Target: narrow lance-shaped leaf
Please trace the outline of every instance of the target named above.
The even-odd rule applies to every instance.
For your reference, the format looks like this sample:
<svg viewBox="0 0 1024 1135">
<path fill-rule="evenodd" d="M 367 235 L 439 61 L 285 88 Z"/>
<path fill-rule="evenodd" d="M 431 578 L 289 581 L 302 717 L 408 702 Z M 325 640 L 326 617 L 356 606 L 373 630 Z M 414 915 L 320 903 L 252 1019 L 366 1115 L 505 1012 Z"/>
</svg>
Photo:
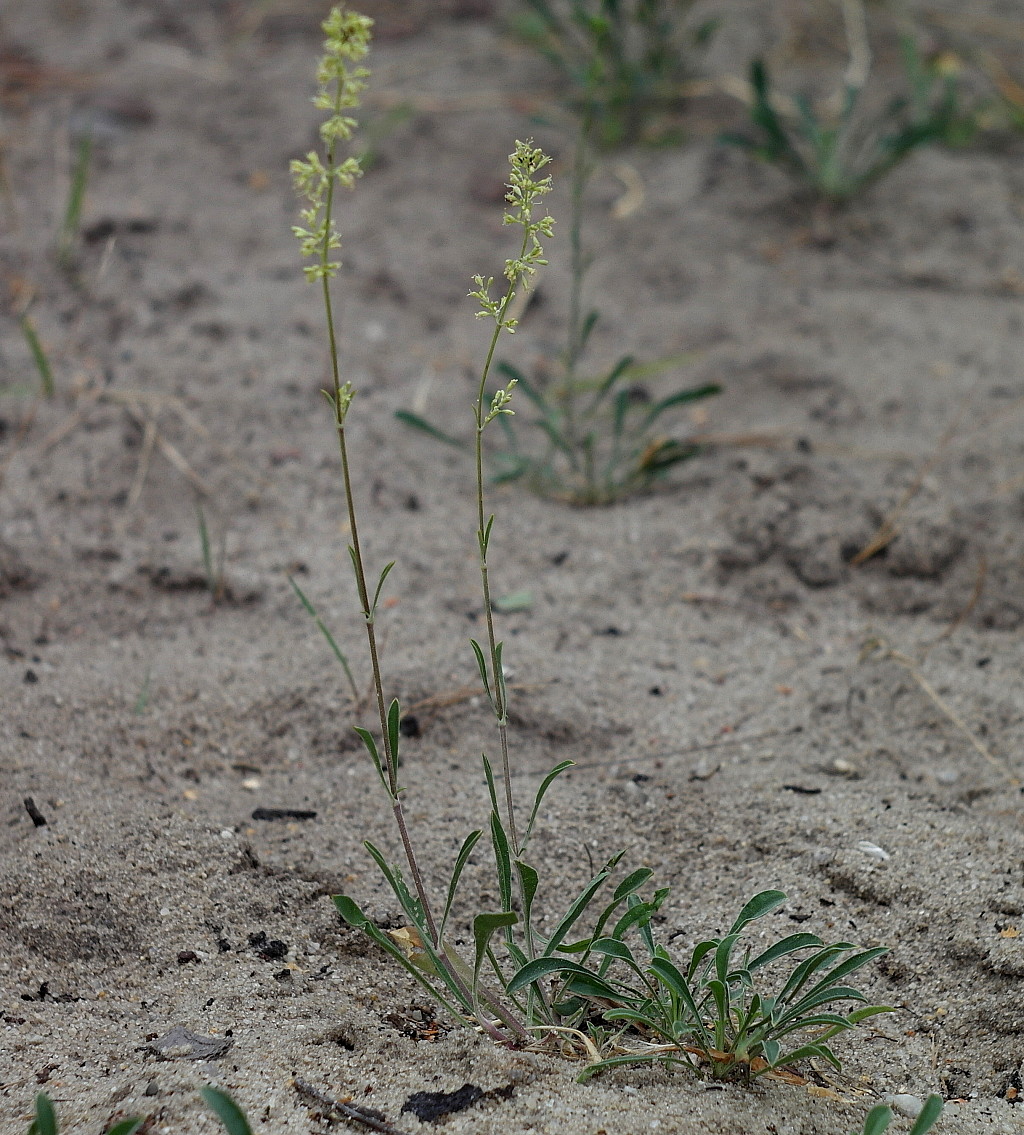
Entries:
<svg viewBox="0 0 1024 1135">
<path fill-rule="evenodd" d="M 362 741 L 372 761 L 383 786 L 388 795 L 392 797 L 392 792 L 385 769 L 374 738 L 370 732 L 361 726 L 353 726 L 354 730 Z"/>
<path fill-rule="evenodd" d="M 35 1117 L 29 1129 L 29 1135 L 58 1135 L 58 1125 L 54 1108 L 52 1102 L 46 1093 L 40 1092 L 35 1096 Z"/>
<path fill-rule="evenodd" d="M 800 933 L 786 937 L 764 951 L 746 964 L 746 969 L 751 972 L 766 965 L 779 958 L 803 949 L 823 946 L 823 942 L 815 935 L 807 933 Z"/>
<path fill-rule="evenodd" d="M 519 877 L 522 902 L 522 916 L 524 925 L 528 928 L 532 926 L 532 906 L 539 884 L 539 876 L 537 870 L 518 858 L 515 863 L 516 870 Z"/>
<path fill-rule="evenodd" d="M 461 876 L 468 862 L 470 855 L 482 834 L 482 830 L 474 830 L 466 838 L 457 857 L 449 884 L 446 902 L 443 913 L 439 933 L 443 935 L 456 894 Z"/>
<path fill-rule="evenodd" d="M 884 1135 L 889 1126 L 892 1119 L 892 1112 L 885 1104 L 880 1104 L 870 1110 L 865 1119 L 862 1135 Z"/>
<path fill-rule="evenodd" d="M 651 960 L 649 969 L 677 1000 L 682 1003 L 688 1014 L 695 1033 L 700 1039 L 701 1044 L 706 1050 L 714 1047 L 713 1039 L 706 1029 L 692 992 L 686 980 L 677 968 L 666 959 L 658 957 Z"/>
<path fill-rule="evenodd" d="M 616 856 L 595 876 L 556 926 L 548 941 L 545 954 L 552 954 L 578 920 L 589 906 L 594 896 L 610 875 L 620 856 Z"/>
<path fill-rule="evenodd" d="M 141 1129 L 146 1122 L 146 1117 L 135 1117 L 126 1119 L 114 1124 L 107 1132 L 106 1135 L 133 1135 Z"/>
<path fill-rule="evenodd" d="M 442 978 L 455 999 L 463 1008 L 458 1008 L 429 979 L 425 970 L 411 961 L 400 947 L 365 916 L 356 903 L 346 895 L 333 896 L 333 901 L 341 916 L 348 924 L 366 934 L 397 962 L 456 1020 L 464 1020 L 464 1013 L 473 1013 L 474 1007 L 466 1002 L 462 991 L 446 972 L 444 967 L 437 967 L 437 975 Z"/>
<path fill-rule="evenodd" d="M 503 908 L 507 911 L 511 908 L 512 900 L 512 878 L 511 857 L 509 840 L 499 814 L 496 810 L 491 813 L 490 822 L 492 841 L 496 864 L 500 897 Z"/>
<path fill-rule="evenodd" d="M 732 926 L 729 933 L 735 934 L 742 930 L 748 923 L 762 917 L 783 904 L 787 897 L 785 893 L 778 890 L 766 890 L 753 897 L 742 909 Z"/>
<path fill-rule="evenodd" d="M 648 411 L 643 421 L 643 429 L 651 426 L 666 411 L 677 406 L 694 402 L 719 394 L 722 388 L 719 384 L 712 383 L 679 391 L 654 404 Z"/>
<path fill-rule="evenodd" d="M 524 848 L 529 840 L 534 828 L 537 819 L 540 806 L 548 790 L 555 779 L 575 763 L 570 760 L 565 760 L 556 765 L 545 777 L 538 788 L 523 840 Z"/>
<path fill-rule="evenodd" d="M 369 841 L 364 841 L 364 846 L 377 864 L 383 875 L 402 906 L 406 914 L 419 931 L 422 927 L 424 920 L 421 904 L 408 888 L 400 871 L 389 864 L 381 852 Z"/>
<path fill-rule="evenodd" d="M 395 560 L 385 565 L 381 572 L 372 601 L 370 609 L 370 615 L 372 619 L 375 615 L 381 592 L 388 576 L 395 566 Z"/>
<path fill-rule="evenodd" d="M 387 724 L 390 753 L 394 769 L 398 768 L 400 752 L 400 741 L 401 711 L 398 699 L 393 699 L 389 706 L 387 714 Z"/>
<path fill-rule="evenodd" d="M 228 1135 L 252 1135 L 252 1131 L 245 1115 L 229 1094 L 211 1086 L 207 1086 L 202 1089 L 201 1094 L 204 1100 L 219 1118 Z"/>
<path fill-rule="evenodd" d="M 477 915 L 474 919 L 473 928 L 475 948 L 474 977 L 473 991 L 476 996 L 480 970 L 487 953 L 490 939 L 497 930 L 515 925 L 518 921 L 518 915 L 511 911 L 496 913 L 486 913 Z"/>
<path fill-rule="evenodd" d="M 395 418 L 405 425 L 424 433 L 436 440 L 460 450 L 465 450 L 469 448 L 467 444 L 461 440 L 435 426 L 423 417 L 410 411 L 400 409 L 395 412 Z"/>
<path fill-rule="evenodd" d="M 484 690 L 492 709 L 495 709 L 495 701 L 491 689 L 487 665 L 483 651 L 480 645 L 475 639 L 471 639 L 470 643 L 474 653 Z"/>
<path fill-rule="evenodd" d="M 908 1135 L 925 1135 L 943 1112 L 943 1102 L 940 1096 L 932 1093 L 927 1099 L 922 1109 L 914 1123 Z"/>
</svg>

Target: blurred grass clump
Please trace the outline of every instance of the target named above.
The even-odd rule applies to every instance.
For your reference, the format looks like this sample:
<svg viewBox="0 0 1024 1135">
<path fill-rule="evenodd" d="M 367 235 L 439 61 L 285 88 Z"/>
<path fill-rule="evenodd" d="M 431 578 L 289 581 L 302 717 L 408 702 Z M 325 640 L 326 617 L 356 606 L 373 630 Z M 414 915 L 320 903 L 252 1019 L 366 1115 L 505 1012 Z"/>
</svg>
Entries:
<svg viewBox="0 0 1024 1135">
<path fill-rule="evenodd" d="M 566 88 L 567 107 L 589 123 L 592 140 L 600 148 L 606 149 L 638 142 L 678 141 L 679 134 L 672 121 L 684 102 L 684 84 L 694 76 L 693 55 L 713 36 L 717 20 L 693 21 L 694 0 L 523 0 L 523 11 L 513 17 L 514 30 L 552 65 Z"/>
</svg>

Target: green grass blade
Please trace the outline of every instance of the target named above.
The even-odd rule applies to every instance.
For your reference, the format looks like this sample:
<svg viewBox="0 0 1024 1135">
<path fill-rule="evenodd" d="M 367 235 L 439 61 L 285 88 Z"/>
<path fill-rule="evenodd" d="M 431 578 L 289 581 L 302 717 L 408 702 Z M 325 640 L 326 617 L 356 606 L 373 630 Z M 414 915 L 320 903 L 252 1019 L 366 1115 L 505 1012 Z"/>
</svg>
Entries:
<svg viewBox="0 0 1024 1135">
<path fill-rule="evenodd" d="M 359 691 L 347 658 L 330 631 L 311 602 L 296 582 L 293 576 L 287 575 L 288 581 L 305 609 L 313 620 L 315 625 L 327 642 L 335 657 L 341 665 L 345 674 L 355 700 L 359 702 Z"/>
<path fill-rule="evenodd" d="M 253 1135 L 245 1115 L 229 1094 L 211 1086 L 206 1086 L 200 1091 L 203 1099 L 220 1120 L 228 1135 Z"/>
<path fill-rule="evenodd" d="M 681 390 L 655 403 L 648 412 L 643 423 L 643 428 L 649 427 L 665 412 L 674 407 L 702 400 L 721 393 L 722 388 L 720 384 L 710 383 L 699 386 Z"/>
<path fill-rule="evenodd" d="M 93 141 L 91 131 L 86 131 L 80 138 L 65 211 L 58 242 L 58 258 L 62 267 L 67 267 L 70 262 L 73 245 L 78 232 L 87 184 Z"/>
<path fill-rule="evenodd" d="M 22 332 L 33 358 L 40 380 L 43 396 L 48 399 L 53 398 L 55 394 L 55 386 L 53 373 L 31 317 L 26 314 L 22 316 L 20 321 Z"/>
</svg>

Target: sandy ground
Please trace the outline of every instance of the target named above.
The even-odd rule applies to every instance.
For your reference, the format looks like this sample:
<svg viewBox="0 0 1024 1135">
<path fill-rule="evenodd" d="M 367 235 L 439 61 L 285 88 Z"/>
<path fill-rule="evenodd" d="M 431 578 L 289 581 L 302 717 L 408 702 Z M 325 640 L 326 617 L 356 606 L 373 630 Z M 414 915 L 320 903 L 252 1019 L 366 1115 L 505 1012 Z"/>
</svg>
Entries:
<svg viewBox="0 0 1024 1135">
<path fill-rule="evenodd" d="M 401 917 L 360 843 L 396 844 L 372 776 L 356 745 L 352 698 L 285 578 L 292 571 L 364 671 L 345 543 L 336 454 L 324 405 L 322 315 L 299 270 L 286 162 L 312 145 L 311 71 L 319 44 L 314 5 L 7 0 L 2 9 L 5 315 L 0 326 L 0 615 L 5 697 L 0 729 L 0 1130 L 21 1135 L 40 1087 L 54 1096 L 68 1131 L 98 1132 L 113 1115 L 151 1114 L 150 1132 L 219 1131 L 196 1097 L 205 1082 L 229 1089 L 264 1133 L 324 1130 L 290 1077 L 377 1108 L 405 1132 L 424 1126 L 402 1106 L 412 1094 L 478 1085 L 484 1098 L 440 1124 L 454 1133 L 845 1135 L 886 1092 L 944 1095 L 943 1133 L 1017 1132 L 1024 1023 L 1024 835 L 1021 830 L 1022 653 L 1021 298 L 1024 257 L 1020 147 L 921 153 L 839 219 L 823 244 L 783 177 L 713 143 L 736 112 L 714 100 L 693 110 L 690 145 L 609 158 L 590 186 L 591 302 L 603 311 L 594 358 L 696 352 L 681 380 L 722 382 L 725 392 L 680 428 L 729 435 L 650 496 L 608 509 L 577 511 L 509 489 L 494 493 L 496 592 L 532 591 L 532 607 L 500 620 L 513 682 L 515 782 L 522 793 L 561 758 L 578 764 L 549 796 L 538 838 L 546 903 L 584 883 L 594 863 L 621 849 L 673 887 L 659 930 L 681 948 L 723 928 L 755 891 L 779 886 L 790 899 L 754 938 L 804 931 L 892 947 L 861 985 L 897 1013 L 839 1043 L 841 1077 L 805 1066 L 806 1085 L 717 1086 L 658 1069 L 614 1072 L 581 1087 L 564 1059 L 498 1050 L 466 1028 L 427 1029 L 423 994 L 336 917 L 328 896 L 344 888 L 388 928 Z M 565 219 L 569 137 L 526 116 L 546 99 L 547 72 L 478 5 L 382 5 L 366 118 L 403 99 L 414 111 L 376 143 L 376 164 L 344 204 L 343 346 L 358 395 L 351 428 L 369 556 L 396 560 L 382 619 L 387 680 L 421 725 L 404 749 L 408 807 L 429 880 L 436 886 L 466 831 L 487 816 L 479 753 L 496 743 L 479 704 L 446 697 L 474 681 L 468 640 L 479 618 L 469 462 L 394 423 L 393 410 L 409 406 L 462 430 L 486 333 L 465 297 L 472 273 L 497 274 L 509 249 L 496 197 L 513 139 L 532 131 L 557 156 L 551 212 Z M 504 355 L 529 368 L 560 350 L 569 255 L 564 224 L 536 302 Z M 77 131 L 96 134 L 77 273 L 60 273 L 52 255 Z M 762 6 L 734 4 L 711 61 L 736 69 L 758 36 L 780 33 Z M 28 288 L 60 393 L 42 404 L 14 311 Z M 225 572 L 226 601 L 210 604 L 197 531 L 197 498 Z M 912 488 L 895 541 L 858 569 L 848 560 Z M 152 1046 L 177 1026 L 222 1042 L 187 1059 Z M 467 904 L 490 886 L 483 855 L 467 874 Z M 316 812 L 308 820 L 255 820 L 259 808 Z M 613 207 L 639 182 L 643 199 L 625 219 Z M 813 3 L 774 16 L 812 19 Z"/>
</svg>

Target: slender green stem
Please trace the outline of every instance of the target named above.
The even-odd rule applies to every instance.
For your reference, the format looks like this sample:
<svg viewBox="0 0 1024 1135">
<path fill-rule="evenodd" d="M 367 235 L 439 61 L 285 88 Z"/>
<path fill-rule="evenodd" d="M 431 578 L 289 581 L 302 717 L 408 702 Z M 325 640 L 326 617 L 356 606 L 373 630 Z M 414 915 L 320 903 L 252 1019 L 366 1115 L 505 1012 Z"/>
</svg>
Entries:
<svg viewBox="0 0 1024 1135">
<path fill-rule="evenodd" d="M 439 933 L 410 837 L 401 802 L 398 780 L 397 756 L 392 749 L 375 626 L 375 611 L 370 600 L 359 532 L 344 420 L 343 398 L 337 337 L 328 273 L 324 271 L 321 278 L 323 300 L 326 318 L 333 388 L 336 428 L 350 531 L 350 545 L 357 589 L 364 616 L 374 692 L 378 710 L 385 761 L 385 768 L 394 816 L 433 946 L 439 953 L 442 949 Z M 320 256 L 321 264 L 325 269 L 329 261 L 332 211 L 336 181 L 335 145 L 332 140 L 326 151 L 329 180 L 325 204 L 325 224 Z M 341 114 L 343 89 L 339 82 L 337 89 L 335 114 Z"/>
<path fill-rule="evenodd" d="M 501 671 L 501 662 L 495 632 L 489 578 L 488 549 L 492 526 L 485 516 L 485 489 L 483 455 L 483 435 L 486 423 L 485 401 L 487 384 L 495 351 L 518 280 L 513 277 L 498 308 L 494 327 L 482 372 L 474 409 L 476 423 L 475 446 L 476 497 L 478 529 L 477 533 L 483 603 L 487 633 L 494 711 L 498 727 L 508 826 L 513 853 L 518 857 L 521 853 L 516 822 L 510 770 L 507 722 L 507 689 Z M 530 244 L 530 232 L 525 228 L 519 259 L 525 257 Z"/>
<path fill-rule="evenodd" d="M 578 363 L 583 350 L 582 297 L 583 280 L 586 270 L 582 244 L 583 200 L 586 184 L 590 171 L 587 158 L 588 144 L 592 115 L 588 110 L 581 125 L 574 156 L 571 190 L 570 238 L 571 258 L 571 279 L 567 345 L 565 361 L 564 400 L 565 432 L 572 465 L 575 470 L 578 449 L 575 400 Z"/>
</svg>

